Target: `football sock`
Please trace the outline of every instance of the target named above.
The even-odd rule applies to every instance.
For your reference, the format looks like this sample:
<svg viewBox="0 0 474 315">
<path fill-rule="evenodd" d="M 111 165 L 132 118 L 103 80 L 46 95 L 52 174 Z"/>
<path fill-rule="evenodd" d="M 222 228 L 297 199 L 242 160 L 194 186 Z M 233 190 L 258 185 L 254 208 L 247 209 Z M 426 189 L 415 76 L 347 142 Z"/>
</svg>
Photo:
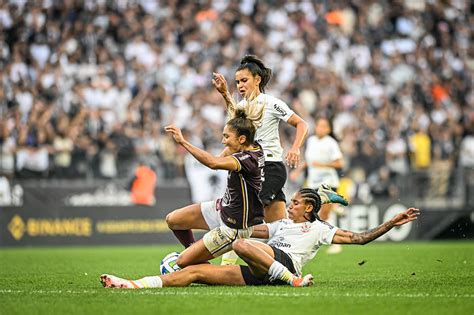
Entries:
<svg viewBox="0 0 474 315">
<path fill-rule="evenodd" d="M 185 248 L 189 247 L 189 246 L 195 242 L 194 236 L 193 235 L 192 230 L 188 229 L 190 230 L 172 230 L 172 231 L 176 237 Z"/>
<path fill-rule="evenodd" d="M 235 251 L 232 250 L 232 251 L 226 253 L 222 255 L 221 265 L 235 265 L 239 257 L 238 256 L 235 252 Z"/>
<path fill-rule="evenodd" d="M 130 280 L 131 284 L 136 288 L 162 288 L 163 284 L 163 283 L 162 279 L 158 276 L 149 276 L 136 280 Z"/>
<path fill-rule="evenodd" d="M 291 285 L 296 277 L 283 265 L 280 262 L 276 261 L 269 267 L 268 273 L 270 276 L 270 280 L 273 280 L 272 281 L 277 279 L 285 282 Z"/>
</svg>

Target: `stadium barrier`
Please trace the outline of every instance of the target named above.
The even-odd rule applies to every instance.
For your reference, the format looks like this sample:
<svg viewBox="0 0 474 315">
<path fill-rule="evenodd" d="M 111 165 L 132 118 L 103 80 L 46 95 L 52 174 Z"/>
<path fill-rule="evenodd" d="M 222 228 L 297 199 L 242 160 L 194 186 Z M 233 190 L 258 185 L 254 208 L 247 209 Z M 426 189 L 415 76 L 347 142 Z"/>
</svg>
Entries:
<svg viewBox="0 0 474 315">
<path fill-rule="evenodd" d="M 155 192 L 157 203 L 152 206 L 140 206 L 132 204 L 127 190 L 124 184 L 119 182 L 81 181 L 45 181 L 43 182 L 14 182 L 0 204 L 0 246 L 5 247 L 19 246 L 137 244 L 177 243 L 174 237 L 167 227 L 165 220 L 166 215 L 169 211 L 191 203 L 188 185 L 171 185 L 158 187 Z M 447 208 L 423 209 L 423 219 L 394 229 L 379 240 L 384 241 L 397 241 L 438 238 L 440 235 L 446 238 L 473 238 L 472 214 L 470 208 Z M 356 204 L 348 207 L 346 217 L 338 218 L 336 222 L 339 227 L 356 231 L 363 231 L 376 226 L 409 206 L 401 201 L 378 200 L 369 204 Z"/>
</svg>

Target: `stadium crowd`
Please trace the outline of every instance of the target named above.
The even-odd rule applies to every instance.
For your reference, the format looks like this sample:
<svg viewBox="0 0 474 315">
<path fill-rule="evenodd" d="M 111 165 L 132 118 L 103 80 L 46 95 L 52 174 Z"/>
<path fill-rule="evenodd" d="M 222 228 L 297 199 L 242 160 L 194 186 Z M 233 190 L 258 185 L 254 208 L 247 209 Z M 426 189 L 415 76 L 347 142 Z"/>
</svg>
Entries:
<svg viewBox="0 0 474 315">
<path fill-rule="evenodd" d="M 139 155 L 157 167 L 159 177 L 172 178 L 185 176 L 183 164 L 185 152 L 164 134 L 163 126 L 172 123 L 187 130 L 194 143 L 210 148 L 220 148 L 220 135 L 225 119 L 223 101 L 211 84 L 212 71 L 221 72 L 231 84 L 238 59 L 247 53 L 257 54 L 274 70 L 274 76 L 269 85 L 269 92 L 285 101 L 312 126 L 317 116 L 330 117 L 345 158 L 345 177 L 368 186 L 373 195 L 396 197 L 400 178 L 409 173 L 423 173 L 421 185 L 427 186 L 432 194 L 442 196 L 448 192 L 450 174 L 458 167 L 474 168 L 474 94 L 472 90 L 474 63 L 474 46 L 472 42 L 474 19 L 474 6 L 469 0 L 325 1 L 230 1 L 226 0 L 184 1 L 122 0 L 0 1 L 0 173 L 10 178 L 89 177 L 115 178 L 127 176 Z M 282 142 L 288 149 L 292 128 L 282 128 Z"/>
</svg>

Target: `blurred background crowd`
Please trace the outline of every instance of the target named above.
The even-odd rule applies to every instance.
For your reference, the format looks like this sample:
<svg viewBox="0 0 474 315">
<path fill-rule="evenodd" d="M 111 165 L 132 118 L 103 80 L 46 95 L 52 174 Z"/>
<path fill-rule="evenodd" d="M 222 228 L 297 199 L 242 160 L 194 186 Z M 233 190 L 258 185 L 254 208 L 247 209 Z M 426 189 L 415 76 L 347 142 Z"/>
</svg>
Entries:
<svg viewBox="0 0 474 315">
<path fill-rule="evenodd" d="M 329 117 L 345 158 L 344 179 L 351 181 L 355 196 L 364 199 L 364 195 L 397 197 L 409 181 L 417 194 L 437 196 L 449 195 L 452 181 L 465 169 L 474 169 L 474 95 L 473 91 L 474 49 L 473 45 L 474 5 L 468 0 L 447 0 L 255 1 L 208 0 L 204 1 L 122 0 L 0 1 L 0 174 L 9 178 L 121 178 L 129 176 L 138 158 L 154 166 L 160 181 L 186 177 L 184 151 L 163 133 L 163 126 L 172 122 L 185 130 L 193 142 L 211 151 L 219 151 L 222 127 L 225 121 L 224 103 L 210 82 L 213 70 L 224 74 L 234 95 L 233 78 L 236 67 L 243 54 L 252 53 L 262 58 L 275 73 L 266 92 L 281 98 L 309 123 L 311 132 L 316 116 Z M 289 148 L 293 130 L 282 125 L 281 138 L 285 147 Z"/>
</svg>

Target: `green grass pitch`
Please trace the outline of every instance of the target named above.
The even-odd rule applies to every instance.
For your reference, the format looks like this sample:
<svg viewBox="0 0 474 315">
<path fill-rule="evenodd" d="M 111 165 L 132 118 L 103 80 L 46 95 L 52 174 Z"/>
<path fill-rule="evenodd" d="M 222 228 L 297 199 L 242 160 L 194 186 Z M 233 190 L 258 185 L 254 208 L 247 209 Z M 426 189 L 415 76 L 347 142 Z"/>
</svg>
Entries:
<svg viewBox="0 0 474 315">
<path fill-rule="evenodd" d="M 187 288 L 174 288 L 134 290 L 103 289 L 97 278 L 102 272 L 132 278 L 159 274 L 159 262 L 164 255 L 181 247 L 175 246 L 122 247 L 87 247 L 8 249 L 0 250 L 0 314 L 103 314 L 237 314 L 283 314 L 287 315 L 304 314 L 474 314 L 474 241 L 457 242 L 403 243 L 375 243 L 362 246 L 346 246 L 341 254 L 330 256 L 325 253 L 325 247 L 304 269 L 304 273 L 312 273 L 315 277 L 315 286 L 307 288 L 277 287 L 232 287 L 193 285 Z"/>
</svg>

